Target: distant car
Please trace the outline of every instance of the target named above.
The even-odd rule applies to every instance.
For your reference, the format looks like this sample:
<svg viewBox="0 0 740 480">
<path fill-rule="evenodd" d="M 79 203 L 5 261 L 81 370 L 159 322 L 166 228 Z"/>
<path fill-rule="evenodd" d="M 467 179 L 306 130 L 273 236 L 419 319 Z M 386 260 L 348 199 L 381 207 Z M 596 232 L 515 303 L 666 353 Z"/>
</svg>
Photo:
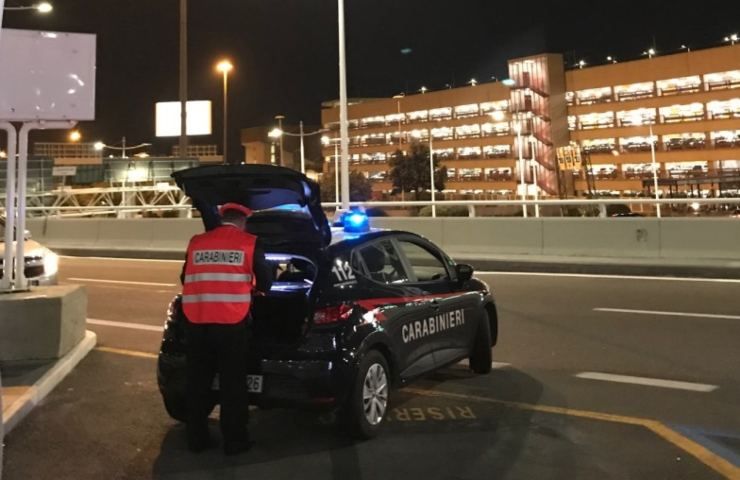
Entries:
<svg viewBox="0 0 740 480">
<path fill-rule="evenodd" d="M 730 213 L 729 217 L 734 218 L 740 218 L 740 208 L 737 209 Z"/>
<path fill-rule="evenodd" d="M 253 333 L 247 361 L 250 402 L 262 407 L 291 406 L 335 410 L 344 426 L 356 436 L 367 439 L 377 434 L 389 411 L 391 387 L 402 386 L 421 376 L 466 359 L 474 373 L 485 374 L 491 371 L 492 348 L 497 342 L 498 322 L 492 290 L 483 282 L 473 277 L 472 266 L 455 263 L 445 252 L 421 236 L 408 232 L 369 229 L 367 216 L 357 211 L 343 215 L 343 228 L 331 228 L 321 207 L 318 185 L 297 172 L 285 168 L 259 165 L 231 166 L 206 166 L 178 172 L 172 175 L 200 211 L 207 231 L 218 225 L 217 207 L 227 202 L 238 202 L 255 210 L 247 228 L 265 244 L 266 257 L 276 272 L 272 288 L 266 295 L 253 298 L 250 328 Z M 176 420 L 186 419 L 184 318 L 179 294 L 170 304 L 158 364 L 158 382 L 167 412 Z M 216 382 L 212 391 L 214 407 L 220 399 Z"/>
<path fill-rule="evenodd" d="M 636 212 L 621 212 L 619 213 L 615 213 L 610 216 L 613 218 L 634 217 L 644 217 L 644 215 Z"/>
<path fill-rule="evenodd" d="M 48 248 L 31 239 L 29 232 L 25 232 L 24 239 L 24 274 L 31 286 L 54 285 L 58 283 L 57 275 L 58 271 L 58 256 Z M 0 276 L 4 275 L 4 260 L 5 246 L 4 242 L 5 236 L 5 219 L 0 216 Z"/>
</svg>

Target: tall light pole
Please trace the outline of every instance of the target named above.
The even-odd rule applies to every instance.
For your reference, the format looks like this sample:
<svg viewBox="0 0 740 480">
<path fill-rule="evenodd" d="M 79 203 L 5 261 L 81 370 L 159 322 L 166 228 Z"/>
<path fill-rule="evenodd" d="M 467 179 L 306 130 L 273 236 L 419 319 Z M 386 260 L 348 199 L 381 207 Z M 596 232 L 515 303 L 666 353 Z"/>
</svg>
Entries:
<svg viewBox="0 0 740 480">
<path fill-rule="evenodd" d="M 436 195 L 435 180 L 434 176 L 435 172 L 434 166 L 433 145 L 433 140 L 432 129 L 430 126 L 429 131 L 429 152 L 430 180 L 431 200 L 432 204 L 432 217 L 436 219 Z M 420 140 L 422 137 L 420 132 L 414 132 L 416 133 L 411 135 Z"/>
<path fill-rule="evenodd" d="M 655 144 L 655 139 L 653 134 L 652 123 L 649 123 L 649 140 L 651 152 L 651 164 L 653 176 L 654 190 L 655 190 L 654 194 L 656 201 L 656 216 L 661 219 L 661 205 L 657 202 L 660 198 L 658 187 L 658 167 L 656 159 Z M 642 117 L 636 114 L 632 119 L 632 123 L 635 125 L 640 126 L 644 124 Z"/>
<path fill-rule="evenodd" d="M 227 158 L 228 146 L 227 142 L 228 138 L 228 75 L 233 69 L 232 63 L 228 60 L 222 60 L 217 64 L 216 68 L 223 76 L 223 147 L 224 164 L 230 163 Z"/>
<path fill-rule="evenodd" d="M 520 173 L 520 186 L 522 202 L 526 201 L 526 189 L 523 154 L 522 131 L 522 123 L 521 114 L 519 114 L 517 123 L 515 125 L 515 130 L 517 134 L 518 153 Z M 528 215 L 527 206 L 523 202 L 523 217 L 527 219 Z"/>
<path fill-rule="evenodd" d="M 340 113 L 341 163 L 341 181 L 342 193 L 341 198 L 343 210 L 348 210 L 350 202 L 349 167 L 349 146 L 347 92 L 346 57 L 345 34 L 345 23 L 344 0 L 338 0 L 338 26 L 339 48 L 339 67 Z"/>
<path fill-rule="evenodd" d="M 280 150 L 279 163 L 277 163 L 281 166 L 285 166 L 284 161 L 284 144 L 282 134 L 274 138 L 279 139 L 279 152 Z M 285 115 L 277 115 L 274 117 L 278 122 L 278 130 L 283 133 L 283 120 L 285 119 Z"/>
<path fill-rule="evenodd" d="M 188 35 L 187 22 L 188 15 L 187 10 L 187 0 L 180 0 L 180 27 L 179 50 L 180 59 L 179 66 L 179 96 L 181 108 L 181 117 L 179 147 L 180 158 L 185 159 L 187 155 L 188 140 L 187 135 L 187 111 L 188 81 L 187 72 L 188 68 L 187 39 Z"/>
</svg>

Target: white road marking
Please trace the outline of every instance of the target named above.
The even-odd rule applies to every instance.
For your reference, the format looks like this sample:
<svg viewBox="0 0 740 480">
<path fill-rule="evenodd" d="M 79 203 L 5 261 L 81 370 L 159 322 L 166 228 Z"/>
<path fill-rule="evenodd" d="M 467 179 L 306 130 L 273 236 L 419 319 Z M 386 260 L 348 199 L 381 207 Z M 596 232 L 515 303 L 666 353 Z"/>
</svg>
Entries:
<svg viewBox="0 0 740 480">
<path fill-rule="evenodd" d="M 707 393 L 711 392 L 719 388 L 715 385 L 669 380 L 632 376 L 611 374 L 598 372 L 582 372 L 574 376 L 577 378 L 639 385 L 684 390 Z"/>
<path fill-rule="evenodd" d="M 498 275 L 521 276 L 567 277 L 572 278 L 600 279 L 633 280 L 667 281 L 680 282 L 694 282 L 740 284 L 740 279 L 707 278 L 687 277 L 667 277 L 645 276 L 615 275 L 593 274 L 550 273 L 536 272 L 517 272 L 495 271 L 476 271 L 475 273 L 479 275 Z"/>
<path fill-rule="evenodd" d="M 143 282 L 135 281 L 111 280 L 86 278 L 72 277 L 67 278 L 68 281 L 87 282 L 97 283 L 112 284 L 131 285 L 142 286 L 165 287 L 174 287 L 178 286 L 177 284 L 169 283 Z"/>
<path fill-rule="evenodd" d="M 492 368 L 495 369 L 501 369 L 506 368 L 511 366 L 511 364 L 510 363 L 500 362 L 492 362 Z M 466 367 L 470 366 L 469 365 L 469 361 L 466 359 L 459 362 L 457 363 Z"/>
<path fill-rule="evenodd" d="M 663 311 L 643 310 L 608 308 L 594 308 L 593 310 L 598 312 L 617 313 L 624 313 L 645 315 L 668 316 L 699 318 L 722 319 L 740 320 L 740 315 L 713 314 L 707 313 L 695 313 L 681 312 Z"/>
<path fill-rule="evenodd" d="M 87 321 L 88 324 L 93 325 L 113 327 L 119 328 L 139 330 L 157 332 L 162 332 L 164 329 L 164 327 L 155 326 L 135 323 L 123 322 L 111 321 L 107 320 L 95 319 L 88 318 Z"/>
<path fill-rule="evenodd" d="M 183 260 L 176 260 L 154 259 L 132 258 L 105 257 L 75 256 L 68 256 L 60 255 L 59 257 L 64 259 L 81 260 L 100 260 L 111 261 L 128 262 L 132 261 L 141 262 L 148 262 L 171 263 L 177 263 L 182 264 L 184 260 L 185 255 L 185 251 L 183 249 Z"/>
</svg>

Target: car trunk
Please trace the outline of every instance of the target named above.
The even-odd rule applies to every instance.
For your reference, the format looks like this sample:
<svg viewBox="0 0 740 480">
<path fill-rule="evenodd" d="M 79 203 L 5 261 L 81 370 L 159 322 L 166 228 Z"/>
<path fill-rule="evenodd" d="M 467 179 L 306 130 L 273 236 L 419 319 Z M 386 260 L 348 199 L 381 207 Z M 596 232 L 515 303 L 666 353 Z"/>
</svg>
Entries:
<svg viewBox="0 0 740 480">
<path fill-rule="evenodd" d="M 252 302 L 253 342 L 263 359 L 278 356 L 283 352 L 293 350 L 302 337 L 311 309 L 309 299 L 323 250 L 331 242 L 331 230 L 321 206 L 318 185 L 300 173 L 286 168 L 261 165 L 218 165 L 188 169 L 172 174 L 178 185 L 193 201 L 193 205 L 200 211 L 206 230 L 213 229 L 220 224 L 218 206 L 233 202 L 249 207 L 254 212 L 248 222 L 247 230 L 259 238 L 269 262 L 273 268 L 273 286 L 267 294 L 254 297 Z"/>
</svg>

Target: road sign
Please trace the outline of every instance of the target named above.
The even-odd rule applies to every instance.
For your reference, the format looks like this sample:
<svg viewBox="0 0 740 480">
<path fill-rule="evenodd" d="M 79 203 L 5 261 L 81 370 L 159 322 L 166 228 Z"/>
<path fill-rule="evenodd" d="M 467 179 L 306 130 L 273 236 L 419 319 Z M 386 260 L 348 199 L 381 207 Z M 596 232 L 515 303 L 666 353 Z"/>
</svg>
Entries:
<svg viewBox="0 0 740 480">
<path fill-rule="evenodd" d="M 60 177 L 75 176 L 77 167 L 75 166 L 54 166 L 52 172 L 52 176 L 56 177 Z"/>
</svg>

